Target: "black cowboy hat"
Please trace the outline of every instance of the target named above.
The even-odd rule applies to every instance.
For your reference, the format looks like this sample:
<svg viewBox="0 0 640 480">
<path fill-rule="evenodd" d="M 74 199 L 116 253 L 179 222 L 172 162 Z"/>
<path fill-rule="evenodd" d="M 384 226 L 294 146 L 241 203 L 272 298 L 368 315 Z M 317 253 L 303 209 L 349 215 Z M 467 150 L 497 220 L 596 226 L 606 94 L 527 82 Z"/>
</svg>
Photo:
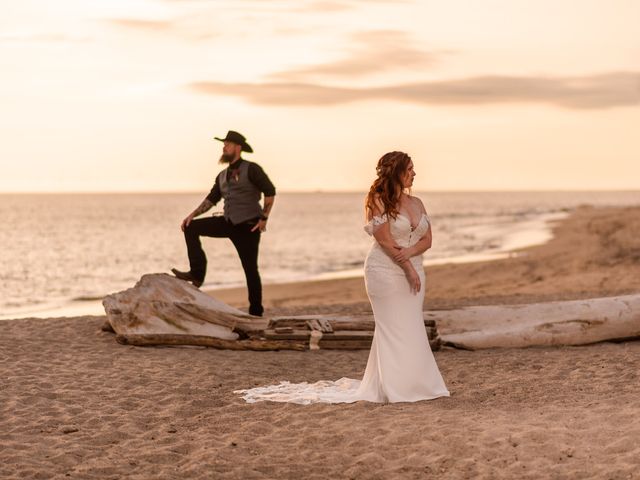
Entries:
<svg viewBox="0 0 640 480">
<path fill-rule="evenodd" d="M 234 143 L 241 146 L 241 150 L 250 153 L 254 152 L 253 151 L 252 147 L 247 143 L 245 137 L 241 134 L 235 131 L 229 130 L 225 138 L 214 137 L 214 139 L 224 142 L 227 141 Z"/>
</svg>

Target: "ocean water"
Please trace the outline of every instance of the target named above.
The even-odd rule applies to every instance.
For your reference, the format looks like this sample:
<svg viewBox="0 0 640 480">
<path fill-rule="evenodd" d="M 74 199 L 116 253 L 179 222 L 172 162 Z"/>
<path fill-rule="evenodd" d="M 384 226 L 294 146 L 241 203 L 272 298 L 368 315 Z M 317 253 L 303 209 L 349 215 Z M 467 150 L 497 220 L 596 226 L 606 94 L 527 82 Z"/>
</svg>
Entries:
<svg viewBox="0 0 640 480">
<path fill-rule="evenodd" d="M 183 218 L 198 205 L 205 195 L 199 194 L 114 194 L 0 195 L 0 262 L 0 319 L 27 316 L 84 301 L 99 300 L 106 294 L 129 288 L 145 273 L 169 272 L 170 268 L 189 269 L 183 236 L 179 226 Z M 494 193 L 416 193 L 424 202 L 431 216 L 434 236 L 433 248 L 425 256 L 427 264 L 488 258 L 525 245 L 543 242 L 550 236 L 547 221 L 560 218 L 579 205 L 640 205 L 640 192 L 498 192 Z M 363 193 L 280 193 L 277 197 L 268 228 L 261 241 L 260 266 L 263 283 L 269 283 L 356 274 L 360 272 L 372 239 L 363 230 Z M 205 288 L 245 285 L 239 258 L 229 240 L 204 238 L 203 245 L 210 261 Z M 220 205 L 205 215 L 222 210 Z"/>
</svg>

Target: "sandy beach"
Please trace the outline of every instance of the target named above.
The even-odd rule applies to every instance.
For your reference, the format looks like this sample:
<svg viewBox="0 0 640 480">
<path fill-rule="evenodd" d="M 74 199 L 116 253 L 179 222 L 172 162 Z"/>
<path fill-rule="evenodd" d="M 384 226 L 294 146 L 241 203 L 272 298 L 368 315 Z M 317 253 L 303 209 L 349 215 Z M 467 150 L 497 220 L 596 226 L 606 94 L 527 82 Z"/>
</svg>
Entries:
<svg viewBox="0 0 640 480">
<path fill-rule="evenodd" d="M 269 403 L 247 404 L 232 391 L 287 380 L 294 382 L 362 376 L 368 351 L 249 352 L 191 348 L 144 348 L 118 345 L 111 334 L 99 330 L 105 316 L 0 321 L 0 479 L 233 478 L 327 478 L 380 479 L 401 478 L 640 479 L 640 341 L 583 346 L 467 351 L 446 348 L 434 353 L 452 397 L 411 404 L 294 405 Z M 582 208 L 554 226 L 554 238 L 547 244 L 516 252 L 511 258 L 489 262 L 428 267 L 426 309 L 599 297 L 640 292 L 640 208 Z M 370 312 L 362 278 L 266 286 L 266 315 L 319 312 Z M 246 309 L 245 289 L 216 291 L 217 298 Z M 438 325 L 442 333 L 452 326 Z"/>
</svg>

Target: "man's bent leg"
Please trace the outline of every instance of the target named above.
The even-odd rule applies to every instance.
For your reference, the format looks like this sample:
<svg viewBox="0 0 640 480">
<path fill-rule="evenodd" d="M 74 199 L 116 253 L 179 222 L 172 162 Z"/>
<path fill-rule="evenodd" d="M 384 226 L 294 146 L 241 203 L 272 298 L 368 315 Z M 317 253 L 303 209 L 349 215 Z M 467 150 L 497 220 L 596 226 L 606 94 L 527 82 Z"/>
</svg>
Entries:
<svg viewBox="0 0 640 480">
<path fill-rule="evenodd" d="M 201 236 L 225 238 L 231 236 L 231 229 L 229 224 L 222 216 L 217 216 L 192 220 L 184 232 L 190 266 L 190 272 L 193 278 L 201 282 L 203 282 L 206 275 L 207 259 L 200 240 Z"/>
<path fill-rule="evenodd" d="M 252 225 L 243 224 L 234 227 L 234 233 L 231 239 L 240 257 L 246 278 L 248 291 L 248 299 L 250 304 L 249 313 L 258 316 L 262 316 L 264 310 L 262 304 L 262 291 L 261 280 L 258 268 L 258 255 L 260 238 L 261 234 L 260 231 L 251 232 Z"/>
</svg>

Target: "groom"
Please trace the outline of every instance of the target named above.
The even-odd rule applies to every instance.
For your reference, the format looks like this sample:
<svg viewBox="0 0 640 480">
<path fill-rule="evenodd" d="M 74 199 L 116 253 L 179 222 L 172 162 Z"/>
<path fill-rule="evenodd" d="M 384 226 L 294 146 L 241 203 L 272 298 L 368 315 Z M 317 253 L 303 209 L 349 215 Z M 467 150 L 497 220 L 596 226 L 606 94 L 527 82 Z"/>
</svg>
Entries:
<svg viewBox="0 0 640 480">
<path fill-rule="evenodd" d="M 212 189 L 200 205 L 183 220 L 181 228 L 185 236 L 190 266 L 190 270 L 186 272 L 173 268 L 172 271 L 177 278 L 191 282 L 195 287 L 200 287 L 205 280 L 207 260 L 200 241 L 201 236 L 224 238 L 229 238 L 238 252 L 246 278 L 250 306 L 249 313 L 258 316 L 263 314 L 261 281 L 258 269 L 258 252 L 261 233 L 265 231 L 269 215 L 274 203 L 275 187 L 259 165 L 241 158 L 241 152 L 254 152 L 242 134 L 229 130 L 225 138 L 213 137 L 223 143 L 223 150 L 219 162 L 228 166 L 217 175 Z M 218 203 L 224 198 L 224 215 L 194 219 Z M 264 194 L 264 207 L 260 206 L 260 199 Z"/>
</svg>

